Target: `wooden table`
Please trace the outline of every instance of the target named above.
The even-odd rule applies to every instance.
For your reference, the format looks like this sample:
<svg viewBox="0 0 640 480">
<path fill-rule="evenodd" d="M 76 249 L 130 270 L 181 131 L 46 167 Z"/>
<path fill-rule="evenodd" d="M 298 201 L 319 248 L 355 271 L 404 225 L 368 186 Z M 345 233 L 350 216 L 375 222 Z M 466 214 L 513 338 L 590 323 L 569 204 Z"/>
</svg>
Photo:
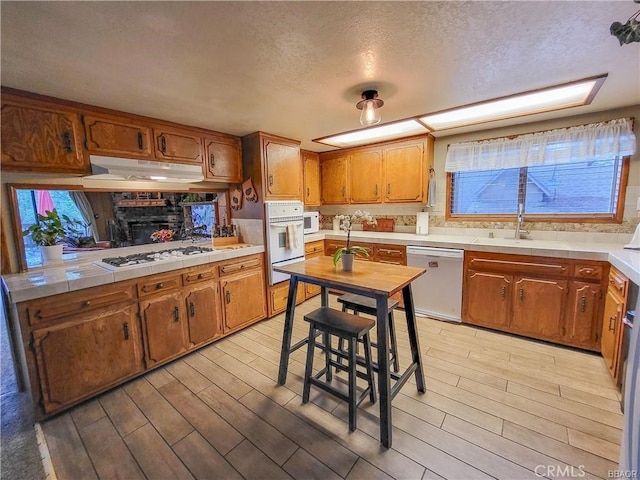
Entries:
<svg viewBox="0 0 640 480">
<path fill-rule="evenodd" d="M 418 391 L 424 393 L 425 387 L 411 286 L 413 280 L 425 273 L 426 269 L 373 262 L 356 261 L 352 272 L 343 271 L 340 264 L 335 268 L 331 257 L 323 256 L 276 268 L 274 270 L 291 275 L 281 352 L 278 381 L 279 385 L 285 385 L 290 353 L 307 343 L 307 338 L 292 346 L 291 342 L 297 289 L 299 281 L 319 285 L 321 289 L 321 306 L 328 306 L 328 289 L 331 288 L 375 298 L 377 307 L 377 363 L 379 390 L 380 418 L 380 441 L 386 448 L 392 447 L 392 436 L 391 401 L 410 377 L 414 373 Z M 403 373 L 398 374 L 390 372 L 389 347 L 388 300 L 390 296 L 402 290 L 412 357 L 412 363 Z M 396 382 L 391 386 L 392 377 Z"/>
</svg>

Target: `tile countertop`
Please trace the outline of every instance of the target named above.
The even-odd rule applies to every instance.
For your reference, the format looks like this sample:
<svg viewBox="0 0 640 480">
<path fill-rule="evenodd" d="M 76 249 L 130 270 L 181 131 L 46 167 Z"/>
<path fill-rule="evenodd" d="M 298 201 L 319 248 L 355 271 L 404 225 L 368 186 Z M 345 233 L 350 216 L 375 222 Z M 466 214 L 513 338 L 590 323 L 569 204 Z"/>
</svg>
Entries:
<svg viewBox="0 0 640 480">
<path fill-rule="evenodd" d="M 478 251 L 544 256 L 562 258 L 608 261 L 630 279 L 635 285 L 640 285 L 640 250 L 624 249 L 622 244 L 602 243 L 586 243 L 529 239 L 517 240 L 510 238 L 494 238 L 471 236 L 445 235 L 435 234 L 423 235 L 395 232 L 351 231 L 352 242 L 356 241 L 402 245 L 427 246 Z M 305 235 L 305 243 L 320 240 L 346 240 L 346 233 L 330 230 L 322 230 L 316 233 Z"/>
<path fill-rule="evenodd" d="M 120 267 L 112 271 L 93 263 L 105 257 L 124 256 L 141 252 L 165 250 L 193 245 L 193 242 L 172 242 L 168 244 L 156 244 L 63 255 L 63 261 L 48 266 L 32 269 L 25 273 L 2 275 L 3 288 L 7 293 L 9 302 L 14 303 L 116 282 L 208 263 L 221 261 L 264 252 L 264 245 L 253 245 L 242 248 L 219 248 L 210 253 L 184 257 L 153 263 Z M 207 242 L 207 247 L 211 248 L 211 244 Z"/>
</svg>

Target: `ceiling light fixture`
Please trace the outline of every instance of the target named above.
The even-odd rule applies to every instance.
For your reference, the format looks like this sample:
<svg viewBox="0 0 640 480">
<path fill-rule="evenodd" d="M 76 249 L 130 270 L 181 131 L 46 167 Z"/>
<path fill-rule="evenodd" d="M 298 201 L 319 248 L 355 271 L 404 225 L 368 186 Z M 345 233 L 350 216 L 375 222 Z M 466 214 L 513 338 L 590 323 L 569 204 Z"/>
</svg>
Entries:
<svg viewBox="0 0 640 480">
<path fill-rule="evenodd" d="M 435 131 L 534 114 L 589 104 L 606 78 L 607 74 L 596 76 L 564 84 L 505 97 L 460 107 L 419 117 L 419 121 L 425 124 L 430 130 Z"/>
<path fill-rule="evenodd" d="M 356 104 L 356 108 L 362 111 L 360 118 L 360 123 L 365 126 L 370 126 L 379 124 L 381 121 L 381 117 L 378 109 L 385 103 L 380 99 L 378 99 L 378 92 L 375 90 L 365 90 L 360 97 L 363 99 Z"/>
<path fill-rule="evenodd" d="M 428 129 L 416 120 L 410 119 L 397 122 L 385 124 L 371 128 L 363 129 L 315 139 L 312 141 L 335 147 L 342 148 L 362 145 L 373 142 L 392 140 L 409 136 L 428 133 Z"/>
</svg>

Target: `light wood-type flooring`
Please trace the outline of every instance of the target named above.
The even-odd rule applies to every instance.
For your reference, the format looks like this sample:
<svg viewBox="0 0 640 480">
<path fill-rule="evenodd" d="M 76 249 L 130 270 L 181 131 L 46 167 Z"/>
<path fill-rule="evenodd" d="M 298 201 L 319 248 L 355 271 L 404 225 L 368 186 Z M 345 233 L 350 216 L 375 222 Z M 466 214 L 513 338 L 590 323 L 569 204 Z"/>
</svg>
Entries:
<svg viewBox="0 0 640 480">
<path fill-rule="evenodd" d="M 55 471 L 59 479 L 164 478 L 235 479 L 448 479 L 601 478 L 611 478 L 610 471 L 617 468 L 622 422 L 618 393 L 600 356 L 466 326 L 419 318 L 419 332 L 428 392 L 419 395 L 412 380 L 393 401 L 393 447 L 387 451 L 379 445 L 378 404 L 364 403 L 358 411 L 358 430 L 349 434 L 346 405 L 326 393 L 312 387 L 311 403 L 301 405 L 305 347 L 293 353 L 286 387 L 276 384 L 284 314 L 257 324 L 154 371 L 42 423 Z M 306 337 L 308 324 L 302 320 L 303 314 L 320 305 L 317 297 L 297 307 L 294 340 Z M 406 366 L 409 356 L 404 312 L 396 311 L 401 363 Z"/>
</svg>

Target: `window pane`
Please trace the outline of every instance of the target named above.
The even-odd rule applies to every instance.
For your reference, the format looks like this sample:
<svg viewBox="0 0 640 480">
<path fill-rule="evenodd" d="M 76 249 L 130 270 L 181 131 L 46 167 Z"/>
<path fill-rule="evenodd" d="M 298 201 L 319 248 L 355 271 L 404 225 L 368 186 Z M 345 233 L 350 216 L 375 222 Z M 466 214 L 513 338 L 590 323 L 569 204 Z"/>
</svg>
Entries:
<svg viewBox="0 0 640 480">
<path fill-rule="evenodd" d="M 518 195 L 518 189 L 520 169 L 507 169 L 500 171 L 495 170 L 472 172 L 460 172 L 453 174 L 452 214 L 500 214 L 517 213 Z"/>
<path fill-rule="evenodd" d="M 613 160 L 597 162 L 584 162 L 549 166 L 529 167 L 527 174 L 527 183 L 525 213 L 532 214 L 614 214 L 620 180 L 621 161 Z"/>
</svg>

